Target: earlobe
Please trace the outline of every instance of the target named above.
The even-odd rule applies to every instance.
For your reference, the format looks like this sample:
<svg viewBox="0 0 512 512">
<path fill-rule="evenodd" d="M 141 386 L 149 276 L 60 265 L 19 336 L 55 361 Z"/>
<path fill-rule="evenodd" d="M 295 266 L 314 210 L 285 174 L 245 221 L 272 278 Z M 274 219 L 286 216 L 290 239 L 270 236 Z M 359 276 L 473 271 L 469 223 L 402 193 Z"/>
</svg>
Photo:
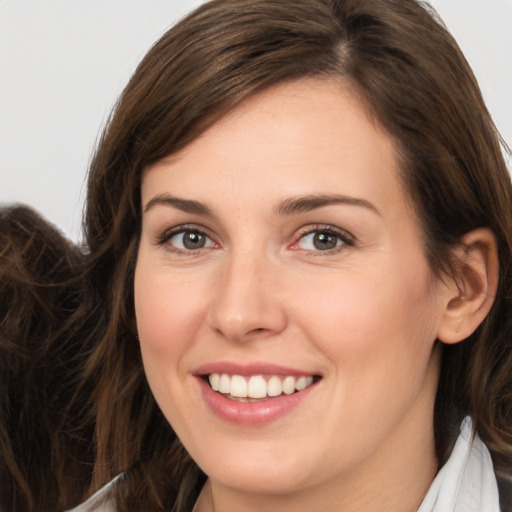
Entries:
<svg viewBox="0 0 512 512">
<path fill-rule="evenodd" d="M 448 287 L 447 299 L 443 316 L 438 329 L 438 340 L 448 344 L 458 343 L 472 334 L 485 318 L 492 306 L 498 285 L 499 269 L 496 240 L 491 230 L 486 228 L 480 228 L 466 234 L 462 239 L 460 244 L 455 250 L 455 256 L 459 262 L 456 269 L 456 273 L 451 280 L 452 286 Z"/>
</svg>

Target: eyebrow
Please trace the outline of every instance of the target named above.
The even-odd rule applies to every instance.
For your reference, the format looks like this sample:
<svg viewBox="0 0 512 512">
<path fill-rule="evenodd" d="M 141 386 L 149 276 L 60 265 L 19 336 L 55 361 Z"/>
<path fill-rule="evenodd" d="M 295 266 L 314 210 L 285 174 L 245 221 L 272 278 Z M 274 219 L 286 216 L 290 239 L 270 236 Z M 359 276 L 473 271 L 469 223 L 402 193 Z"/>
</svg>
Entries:
<svg viewBox="0 0 512 512">
<path fill-rule="evenodd" d="M 336 195 L 310 195 L 287 198 L 280 203 L 275 210 L 275 213 L 279 215 L 290 215 L 307 212 L 326 206 L 340 204 L 362 207 L 368 209 L 381 216 L 377 208 L 370 202 L 364 199 L 350 196 Z"/>
<path fill-rule="evenodd" d="M 339 204 L 362 207 L 381 215 L 377 208 L 370 202 L 364 199 L 343 195 L 307 195 L 305 196 L 289 197 L 280 202 L 278 206 L 274 209 L 274 213 L 281 216 L 284 216 L 308 212 L 326 206 Z M 213 217 L 213 210 L 203 203 L 198 201 L 181 198 L 165 194 L 161 194 L 152 198 L 144 207 L 144 213 L 158 205 L 170 206 L 178 209 L 184 212 Z"/>
<path fill-rule="evenodd" d="M 161 194 L 152 198 L 144 207 L 143 212 L 145 213 L 149 210 L 158 205 L 162 205 L 171 206 L 184 212 L 208 216 L 213 216 L 212 210 L 204 204 L 198 201 L 180 198 L 166 194 Z"/>
</svg>

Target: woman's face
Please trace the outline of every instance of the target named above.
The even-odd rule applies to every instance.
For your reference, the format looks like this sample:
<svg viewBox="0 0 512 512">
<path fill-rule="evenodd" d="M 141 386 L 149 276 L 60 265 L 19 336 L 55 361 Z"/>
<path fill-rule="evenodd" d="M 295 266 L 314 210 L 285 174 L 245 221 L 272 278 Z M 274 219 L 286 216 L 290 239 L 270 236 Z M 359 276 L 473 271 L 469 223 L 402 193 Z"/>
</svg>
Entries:
<svg viewBox="0 0 512 512">
<path fill-rule="evenodd" d="M 448 288 L 434 281 L 424 255 L 419 224 L 401 182 L 392 140 L 369 116 L 355 95 L 335 81 L 301 81 L 272 88 L 245 102 L 182 151 L 148 168 L 142 183 L 143 224 L 135 276 L 135 304 L 141 349 L 147 378 L 159 406 L 193 458 L 219 488 L 282 494 L 334 483 L 339 487 L 358 478 L 385 478 L 401 465 L 410 468 L 418 456 L 426 467 L 434 466 L 432 420 L 439 356 L 433 346 L 447 303 Z"/>
</svg>

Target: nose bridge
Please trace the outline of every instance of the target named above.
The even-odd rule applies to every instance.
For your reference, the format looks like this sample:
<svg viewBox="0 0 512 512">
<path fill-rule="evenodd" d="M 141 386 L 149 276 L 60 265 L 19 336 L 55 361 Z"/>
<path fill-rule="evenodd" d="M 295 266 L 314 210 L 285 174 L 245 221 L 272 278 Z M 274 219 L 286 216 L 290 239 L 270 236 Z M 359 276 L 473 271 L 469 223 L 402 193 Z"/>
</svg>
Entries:
<svg viewBox="0 0 512 512">
<path fill-rule="evenodd" d="M 209 314 L 210 326 L 227 338 L 237 341 L 241 341 L 257 336 L 276 334 L 284 329 L 286 325 L 286 315 L 283 305 L 279 299 L 277 280 L 279 274 L 275 264 L 264 252 L 253 247 L 238 251 L 233 251 L 226 257 L 210 309 Z"/>
</svg>

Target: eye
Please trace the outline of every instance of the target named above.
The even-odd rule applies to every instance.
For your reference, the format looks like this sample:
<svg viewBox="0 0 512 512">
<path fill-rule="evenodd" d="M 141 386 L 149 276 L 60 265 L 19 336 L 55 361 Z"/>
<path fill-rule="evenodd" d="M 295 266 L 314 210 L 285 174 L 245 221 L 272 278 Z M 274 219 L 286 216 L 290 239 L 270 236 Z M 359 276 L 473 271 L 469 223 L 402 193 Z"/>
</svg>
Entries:
<svg viewBox="0 0 512 512">
<path fill-rule="evenodd" d="M 333 227 L 320 227 L 313 230 L 311 230 L 302 235 L 296 244 L 295 244 L 297 248 L 308 251 L 317 251 L 326 252 L 333 251 L 345 245 L 353 245 L 352 237 L 347 233 L 342 230 L 337 229 Z"/>
<path fill-rule="evenodd" d="M 178 231 L 174 231 L 167 234 L 162 242 L 170 245 L 174 250 L 187 252 L 190 251 L 195 251 L 206 248 L 212 247 L 214 243 L 210 237 L 203 232 L 197 229 L 184 229 L 182 228 Z"/>
</svg>

